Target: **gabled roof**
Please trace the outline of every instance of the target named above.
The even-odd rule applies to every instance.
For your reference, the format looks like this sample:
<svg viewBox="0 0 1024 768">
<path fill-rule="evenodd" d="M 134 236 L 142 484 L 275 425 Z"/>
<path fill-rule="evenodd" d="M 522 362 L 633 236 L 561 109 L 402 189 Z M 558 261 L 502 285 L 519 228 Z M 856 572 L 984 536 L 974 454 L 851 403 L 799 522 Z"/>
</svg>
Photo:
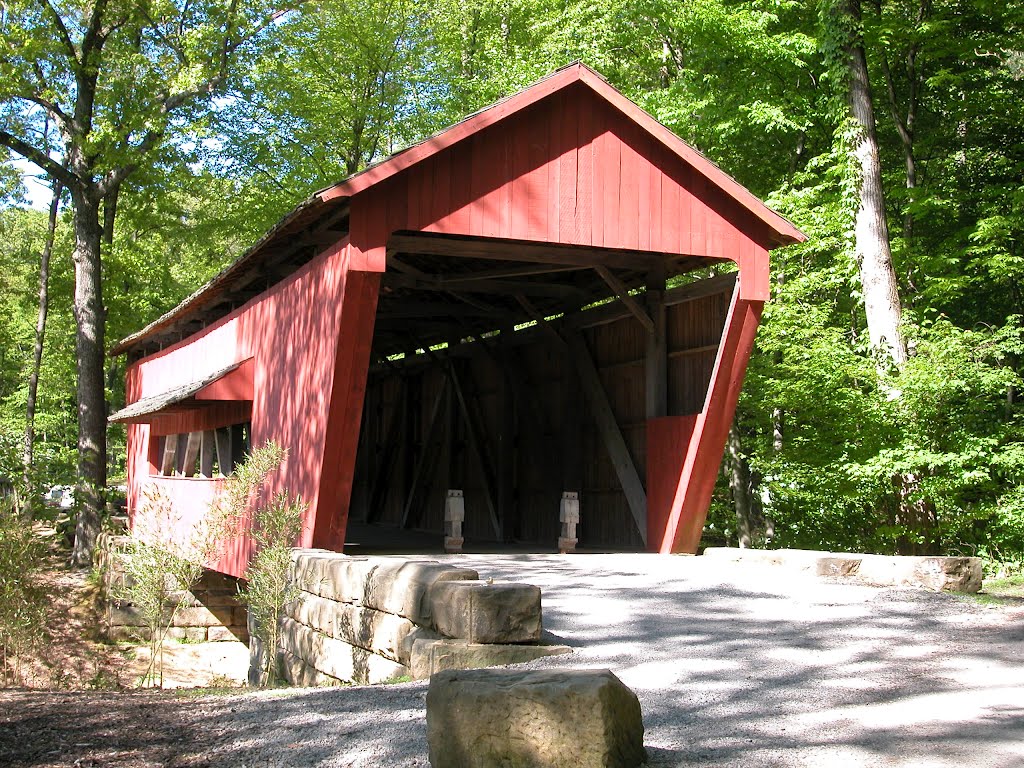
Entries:
<svg viewBox="0 0 1024 768">
<path fill-rule="evenodd" d="M 775 232 L 779 246 L 806 240 L 806 236 L 787 219 L 772 210 L 736 180 L 608 83 L 600 74 L 579 61 L 558 70 L 529 87 L 466 118 L 458 123 L 367 168 L 334 185 L 317 192 L 313 197 L 325 201 L 352 196 L 398 173 L 576 83 L 583 83 L 658 140 L 665 147 L 702 174 Z"/>
<path fill-rule="evenodd" d="M 520 92 L 499 101 L 449 127 L 333 185 L 318 191 L 299 205 L 242 256 L 173 309 L 137 332 L 116 343 L 110 350 L 111 356 L 179 339 L 218 319 L 309 261 L 331 241 L 340 240 L 348 231 L 348 201 L 354 196 L 391 177 L 571 86 L 582 84 L 634 122 L 765 225 L 775 235 L 770 239 L 777 247 L 807 239 L 790 221 L 770 209 L 747 189 L 612 86 L 595 71 L 578 62 L 558 70 Z"/>
</svg>

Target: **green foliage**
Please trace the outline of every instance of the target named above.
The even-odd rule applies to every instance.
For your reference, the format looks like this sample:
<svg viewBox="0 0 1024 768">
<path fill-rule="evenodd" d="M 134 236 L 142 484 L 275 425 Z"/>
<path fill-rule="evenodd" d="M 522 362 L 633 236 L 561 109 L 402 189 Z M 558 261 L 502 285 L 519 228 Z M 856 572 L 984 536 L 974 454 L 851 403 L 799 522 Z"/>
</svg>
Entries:
<svg viewBox="0 0 1024 768">
<path fill-rule="evenodd" d="M 144 621 L 142 639 L 149 644 L 149 664 L 140 681 L 141 685 L 163 687 L 163 645 L 177 615 L 190 601 L 192 588 L 203 574 L 202 553 L 192 542 L 183 544 L 174 537 L 177 520 L 171 502 L 157 492 L 151 492 L 145 501 L 148 508 L 144 519 L 155 521 L 150 528 L 135 527 L 129 542 L 115 557 L 120 571 L 113 586 L 111 597 L 134 608 Z"/>
<path fill-rule="evenodd" d="M 262 677 L 263 684 L 273 686 L 282 679 L 277 664 L 277 650 L 280 618 L 285 605 L 298 597 L 298 591 L 290 582 L 291 551 L 302 530 L 302 521 L 306 506 L 298 499 L 293 500 L 285 489 L 265 501 L 259 497 L 268 477 L 286 459 L 286 452 L 272 441 L 253 450 L 230 479 L 219 510 L 225 528 L 234 528 L 234 521 L 251 516 L 252 522 L 251 531 L 258 547 L 248 566 L 245 575 L 246 584 L 239 593 L 249 610 L 251 630 L 264 650 L 262 656 L 265 665 Z"/>
<path fill-rule="evenodd" d="M 0 658 L 0 669 L 4 682 L 20 682 L 19 658 L 40 645 L 46 638 L 46 608 L 50 599 L 40 579 L 41 572 L 45 557 L 45 549 L 42 541 L 16 512 L 9 500 L 3 498 L 0 502 Z"/>
<path fill-rule="evenodd" d="M 168 21 L 182 6 L 151 8 L 149 20 L 127 12 L 102 60 L 110 66 L 90 143 L 102 159 L 98 172 L 140 159 L 140 140 L 150 124 L 186 140 L 158 142 L 121 189 L 114 243 L 104 257 L 104 293 L 112 336 L 122 337 L 170 308 L 240 253 L 302 197 L 579 58 L 801 227 L 811 240 L 773 253 L 774 284 L 738 415 L 745 448 L 775 527 L 774 545 L 891 551 L 906 540 L 1012 563 L 1024 561 L 1024 414 L 1021 407 L 1021 309 L 1024 305 L 1024 140 L 1024 12 L 1019 4 L 991 0 L 864 3 L 861 35 L 869 65 L 894 256 L 913 356 L 895 379 L 881 382 L 867 342 L 858 275 L 849 244 L 857 193 L 848 165 L 841 43 L 846 32 L 831 0 L 631 0 L 543 2 L 533 0 L 366 1 L 304 4 L 243 46 L 214 103 L 206 95 L 172 119 L 155 113 L 160 99 L 211 77 L 211 48 L 228 8 L 201 3 L 183 28 Z M 8 207 L 0 218 L 0 475 L 18 475 L 23 419 L 26 351 L 34 321 L 35 266 L 44 223 L 40 214 Z M 39 408 L 40 472 L 50 484 L 74 479 L 74 361 L 69 232 L 62 222 L 55 254 L 53 296 Z M 71 71 L 59 66 L 61 42 L 49 19 L 23 1 L 9 6 L 5 37 L 14 43 L 0 76 L 12 94 L 31 91 L 31 61 L 56 83 L 46 98 L 63 104 L 73 90 Z M 38 106 L 1 90 L 5 102 L 0 127 L 40 130 Z M 226 517 L 241 515 L 276 464 L 267 460 L 236 484 Z M 916 530 L 899 517 L 898 475 L 916 478 L 908 492 L 932 518 L 928 530 Z M 717 490 L 707 536 L 729 539 L 734 524 L 725 486 Z M 257 4 L 245 9 L 239 28 L 254 32 L 266 9 Z M 107 378 L 113 400 L 121 397 L 122 362 L 115 361 Z M 0 183 L 0 199 L 16 186 L 18 174 L 8 167 Z M 287 499 L 275 497 L 256 505 L 286 516 Z"/>
<path fill-rule="evenodd" d="M 0 294 L 4 299 L 0 304 L 0 477 L 20 478 L 22 474 L 22 443 L 25 425 L 25 410 L 38 304 L 39 259 L 46 232 L 46 213 L 24 208 L 0 209 Z M 51 270 L 50 288 L 52 300 L 40 379 L 36 419 L 36 441 L 32 497 L 38 498 L 44 489 L 55 484 L 72 484 L 75 478 L 74 455 L 77 438 L 74 410 L 74 326 L 70 303 L 72 284 L 68 226 L 64 221 L 59 225 Z"/>
</svg>

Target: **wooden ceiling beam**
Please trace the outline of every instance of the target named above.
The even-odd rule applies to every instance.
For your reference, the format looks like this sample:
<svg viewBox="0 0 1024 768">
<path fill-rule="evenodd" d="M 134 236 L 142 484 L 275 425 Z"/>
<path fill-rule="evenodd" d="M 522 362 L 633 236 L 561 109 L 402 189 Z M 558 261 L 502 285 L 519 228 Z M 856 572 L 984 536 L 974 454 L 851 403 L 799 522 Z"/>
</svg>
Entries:
<svg viewBox="0 0 1024 768">
<path fill-rule="evenodd" d="M 448 304 L 433 302 L 396 301 L 381 302 L 377 315 L 378 320 L 428 318 L 434 319 L 476 317 L 505 320 L 510 318 L 511 313 L 495 308 L 483 308 L 465 304 Z"/>
<path fill-rule="evenodd" d="M 687 257 L 676 254 L 653 253 L 618 249 L 568 245 L 504 239 L 459 237 L 397 231 L 388 241 L 388 248 L 391 252 L 498 261 L 528 262 L 567 266 L 592 267 L 599 265 L 610 267 L 636 270 L 645 273 L 654 267 L 668 261 L 674 261 Z"/>
<path fill-rule="evenodd" d="M 437 278 L 442 285 L 450 285 L 455 286 L 468 280 L 483 279 L 498 279 L 580 271 L 588 268 L 576 265 L 547 265 L 537 264 L 536 266 L 512 267 L 501 269 L 475 271 L 464 275 L 446 276 L 441 276 Z"/>
<path fill-rule="evenodd" d="M 597 265 L 594 269 L 614 292 L 629 310 L 641 323 L 649 333 L 654 333 L 656 327 L 651 317 L 629 292 L 627 287 L 603 265 Z"/>
<path fill-rule="evenodd" d="M 525 295 L 556 298 L 585 298 L 586 294 L 574 286 L 569 286 L 539 282 L 478 279 L 465 279 L 456 286 L 442 284 L 438 279 L 431 277 L 423 279 L 407 275 L 385 275 L 384 284 L 391 289 L 405 289 L 427 291 L 449 292 L 456 290 L 461 293 L 474 293 L 504 295 L 514 295 L 519 292 Z"/>
</svg>

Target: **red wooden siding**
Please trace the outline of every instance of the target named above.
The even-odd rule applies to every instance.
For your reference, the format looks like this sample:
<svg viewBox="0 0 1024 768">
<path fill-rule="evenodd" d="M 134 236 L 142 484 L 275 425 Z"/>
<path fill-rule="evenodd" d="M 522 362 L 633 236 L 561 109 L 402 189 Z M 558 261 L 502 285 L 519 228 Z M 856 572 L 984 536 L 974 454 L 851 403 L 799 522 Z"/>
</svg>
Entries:
<svg viewBox="0 0 1024 768">
<path fill-rule="evenodd" d="M 763 300 L 767 297 L 767 251 L 758 241 L 764 237 L 760 226 L 750 224 L 747 211 L 671 152 L 610 104 L 598 100 L 581 84 L 567 89 L 556 98 L 532 105 L 499 124 L 487 128 L 352 198 L 352 239 L 370 254 L 360 268 L 383 270 L 383 261 L 374 244 L 386 242 L 392 232 L 401 230 L 537 241 L 558 241 L 578 245 L 645 250 L 731 260 L 740 265 L 744 297 Z"/>
<path fill-rule="evenodd" d="M 253 359 L 252 442 L 256 446 L 272 438 L 290 451 L 288 458 L 267 489 L 286 488 L 311 504 L 301 542 L 307 547 L 315 542 L 313 520 L 339 519 L 344 524 L 345 486 L 329 487 L 336 472 L 322 473 L 324 458 L 336 463 L 350 453 L 358 432 L 359 401 L 353 429 L 338 428 L 334 413 L 351 420 L 344 406 L 354 403 L 360 386 L 359 364 L 365 370 L 378 278 L 348 271 L 348 246 L 343 242 L 325 252 L 290 277 L 203 331 L 129 367 L 127 383 L 129 401 L 158 393 L 199 378 L 234 361 Z M 249 415 L 248 402 L 219 406 L 190 415 L 162 417 L 153 425 L 129 425 L 129 508 L 138 516 L 145 508 L 143 495 L 148 487 L 160 488 L 173 501 L 175 514 L 181 515 L 181 540 L 188 540 L 188 522 L 198 519 L 204 510 L 203 499 L 212 499 L 221 481 L 201 478 L 149 477 L 148 447 L 150 435 L 211 428 Z M 251 552 L 251 542 L 243 537 L 232 547 L 217 569 L 240 577 Z M 354 321 L 340 333 L 343 318 Z"/>
</svg>

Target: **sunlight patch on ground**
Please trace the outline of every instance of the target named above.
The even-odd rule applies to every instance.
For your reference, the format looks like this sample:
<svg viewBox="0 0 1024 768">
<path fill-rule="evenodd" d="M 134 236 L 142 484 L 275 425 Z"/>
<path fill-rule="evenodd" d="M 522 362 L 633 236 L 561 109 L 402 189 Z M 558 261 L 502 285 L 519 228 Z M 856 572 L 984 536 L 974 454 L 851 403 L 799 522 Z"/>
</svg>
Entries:
<svg viewBox="0 0 1024 768">
<path fill-rule="evenodd" d="M 795 716 L 794 720 L 807 728 L 816 728 L 822 726 L 838 726 L 846 723 L 870 729 L 886 729 L 961 723 L 999 716 L 1024 717 L 1024 701 L 1021 696 L 1021 688 L 1016 685 L 972 690 L 961 690 L 904 697 L 894 701 L 835 708 L 830 711 L 818 711 Z"/>
</svg>

